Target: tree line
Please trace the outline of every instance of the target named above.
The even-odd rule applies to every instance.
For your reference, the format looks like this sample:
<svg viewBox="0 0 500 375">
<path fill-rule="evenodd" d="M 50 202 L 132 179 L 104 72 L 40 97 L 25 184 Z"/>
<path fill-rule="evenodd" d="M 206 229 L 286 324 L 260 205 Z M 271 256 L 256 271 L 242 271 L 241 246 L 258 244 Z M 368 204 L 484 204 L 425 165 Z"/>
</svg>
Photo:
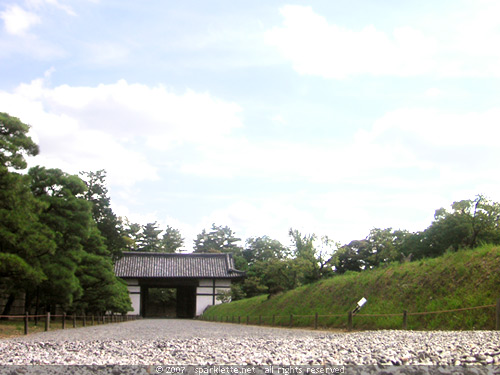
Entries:
<svg viewBox="0 0 500 375">
<path fill-rule="evenodd" d="M 83 172 L 78 176 L 68 174 L 60 170 L 35 166 L 25 174 L 18 172 L 26 169 L 25 155 L 36 155 L 40 150 L 27 134 L 30 127 L 5 113 L 0 113 L 0 290 L 10 296 L 2 314 L 7 314 L 14 299 L 24 293 L 27 311 L 51 311 L 58 305 L 68 312 L 83 311 L 96 314 L 111 311 L 124 313 L 131 310 L 126 284 L 113 274 L 113 263 L 126 251 L 178 253 L 184 244 L 180 231 L 169 226 L 162 230 L 156 222 L 141 225 L 116 216 L 111 209 L 106 183 L 106 171 Z M 425 230 L 417 232 L 388 228 L 375 228 L 364 238 L 341 244 L 328 237 L 301 233 L 292 227 L 288 232 L 292 246 L 286 246 L 267 235 L 245 239 L 243 243 L 229 227 L 213 224 L 209 230 L 203 229 L 194 241 L 194 253 L 233 253 L 237 269 L 246 271 L 247 277 L 239 283 L 233 285 L 231 298 L 238 299 L 266 293 L 272 295 L 309 283 L 348 272 L 360 272 L 394 262 L 402 262 L 441 255 L 447 251 L 456 251 L 462 248 L 473 248 L 484 243 L 500 244 L 500 204 L 480 195 L 472 199 L 454 202 L 449 209 L 441 208 L 436 210 L 433 222 Z"/>
<path fill-rule="evenodd" d="M 410 232 L 406 230 L 387 228 L 373 228 L 366 238 L 351 241 L 346 244 L 336 243 L 326 236 L 321 237 L 314 234 L 301 234 L 298 230 L 290 229 L 289 234 L 292 245 L 287 247 L 267 236 L 246 239 L 244 247 L 237 246 L 231 230 L 213 225 L 211 232 L 201 234 L 195 242 L 195 251 L 200 252 L 212 251 L 231 252 L 235 255 L 238 268 L 247 271 L 246 279 L 232 287 L 232 300 L 266 293 L 272 295 L 323 279 L 350 272 L 360 272 L 389 264 L 393 262 L 401 262 L 441 256 L 446 252 L 455 252 L 461 249 L 471 249 L 486 244 L 500 244 L 500 204 L 479 195 L 472 199 L 454 202 L 449 209 L 441 208 L 435 211 L 433 222 L 424 231 Z M 223 244 L 233 244 L 230 250 Z"/>
<path fill-rule="evenodd" d="M 67 312 L 83 312 L 97 314 L 108 312 L 126 313 L 131 307 L 126 284 L 114 275 L 113 262 L 119 257 L 126 242 L 119 230 L 120 221 L 112 211 L 105 183 L 104 171 L 82 173 L 80 177 L 59 170 L 36 166 L 25 173 L 18 172 L 27 169 L 25 157 L 38 155 L 39 148 L 28 135 L 29 126 L 5 113 L 0 113 L 0 291 L 8 297 L 1 315 L 9 314 L 15 299 L 24 295 L 25 310 L 36 314 L 48 311 L 54 312 L 57 305 Z"/>
</svg>

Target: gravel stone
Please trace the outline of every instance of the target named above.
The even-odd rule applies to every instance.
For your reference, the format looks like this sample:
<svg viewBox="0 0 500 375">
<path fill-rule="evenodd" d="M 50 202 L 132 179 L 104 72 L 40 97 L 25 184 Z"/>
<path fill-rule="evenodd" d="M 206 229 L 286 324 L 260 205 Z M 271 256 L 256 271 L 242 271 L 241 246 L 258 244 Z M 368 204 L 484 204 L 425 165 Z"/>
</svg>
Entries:
<svg viewBox="0 0 500 375">
<path fill-rule="evenodd" d="M 457 365 L 500 365 L 500 331 L 395 331 L 391 330 L 352 332 L 338 332 L 275 328 L 216 323 L 193 320 L 147 319 L 136 321 L 72 329 L 49 331 L 21 337 L 0 340 L 0 365 L 58 364 L 63 365 L 156 365 L 160 364 L 197 365 L 320 365 L 324 366 L 345 365 Z"/>
</svg>

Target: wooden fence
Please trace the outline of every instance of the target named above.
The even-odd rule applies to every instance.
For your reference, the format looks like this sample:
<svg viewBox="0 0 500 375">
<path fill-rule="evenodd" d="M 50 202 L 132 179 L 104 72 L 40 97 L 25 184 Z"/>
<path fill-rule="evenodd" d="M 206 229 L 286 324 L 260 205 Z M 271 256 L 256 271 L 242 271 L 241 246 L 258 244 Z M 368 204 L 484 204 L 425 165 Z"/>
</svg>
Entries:
<svg viewBox="0 0 500 375">
<path fill-rule="evenodd" d="M 24 333 L 26 336 L 29 332 L 29 320 L 37 322 L 40 320 L 44 320 L 44 330 L 49 332 L 51 323 L 56 322 L 57 318 L 61 318 L 62 329 L 66 329 L 67 321 L 69 321 L 73 328 L 77 328 L 77 321 L 80 321 L 80 326 L 84 327 L 88 325 L 95 325 L 111 323 L 116 323 L 136 320 L 141 317 L 138 315 L 116 315 L 112 314 L 95 316 L 96 315 L 78 315 L 72 314 L 68 315 L 64 313 L 61 315 L 51 315 L 50 312 L 42 315 L 30 315 L 27 313 L 24 315 L 0 315 L 0 319 L 17 320 L 24 320 Z"/>
<path fill-rule="evenodd" d="M 327 314 L 301 315 L 295 314 L 285 315 L 279 315 L 237 316 L 230 316 L 226 315 L 218 316 L 214 315 L 209 317 L 202 315 L 200 318 L 207 321 L 243 324 L 247 325 L 252 324 L 256 325 L 285 326 L 293 327 L 294 321 L 298 318 L 304 318 L 309 319 L 310 323 L 306 326 L 314 327 L 314 329 L 318 329 L 319 321 L 320 318 L 340 318 L 344 317 L 345 326 L 349 331 L 353 329 L 354 317 L 398 317 L 402 319 L 402 329 L 408 329 L 408 316 L 420 316 L 434 314 L 442 314 L 473 310 L 496 308 L 495 313 L 495 329 L 500 331 L 500 298 L 496 304 L 461 308 L 456 309 L 422 312 L 409 312 L 405 310 L 401 313 L 379 314 L 354 314 L 352 310 L 342 314 Z"/>
</svg>

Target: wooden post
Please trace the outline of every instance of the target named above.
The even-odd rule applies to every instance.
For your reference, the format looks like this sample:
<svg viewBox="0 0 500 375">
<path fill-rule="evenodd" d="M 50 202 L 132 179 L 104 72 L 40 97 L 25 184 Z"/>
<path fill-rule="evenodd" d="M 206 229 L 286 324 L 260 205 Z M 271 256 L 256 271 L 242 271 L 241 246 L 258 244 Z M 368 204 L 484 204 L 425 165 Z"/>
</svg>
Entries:
<svg viewBox="0 0 500 375">
<path fill-rule="evenodd" d="M 500 297 L 497 301 L 496 308 L 496 330 L 500 330 Z"/>
<path fill-rule="evenodd" d="M 249 325 L 249 317 L 247 314 L 246 320 L 246 324 Z"/>
<path fill-rule="evenodd" d="M 64 312 L 63 312 L 62 323 L 62 329 L 65 329 L 66 313 Z"/>
<path fill-rule="evenodd" d="M 316 312 L 315 314 L 314 327 L 315 330 L 318 329 L 318 313 Z"/>
<path fill-rule="evenodd" d="M 290 327 L 294 326 L 293 325 L 293 314 L 290 314 Z"/>
<path fill-rule="evenodd" d="M 50 312 L 48 312 L 46 313 L 45 326 L 45 331 L 48 331 L 50 326 Z"/>
<path fill-rule="evenodd" d="M 348 322 L 347 327 L 350 332 L 353 328 L 353 315 L 352 311 L 349 311 L 348 314 Z"/>
<path fill-rule="evenodd" d="M 73 315 L 73 328 L 76 328 L 76 316 L 74 312 Z"/>
<path fill-rule="evenodd" d="M 94 319 L 94 315 L 92 313 L 91 319 L 92 325 L 93 327 L 95 322 Z"/>
<path fill-rule="evenodd" d="M 406 330 L 407 330 L 407 310 L 404 310 L 403 313 L 403 329 Z"/>
<path fill-rule="evenodd" d="M 238 316 L 238 324 L 241 324 L 241 316 Z"/>
<path fill-rule="evenodd" d="M 24 322 L 24 334 L 27 335 L 28 335 L 28 318 L 29 320 L 28 312 L 25 313 Z"/>
</svg>

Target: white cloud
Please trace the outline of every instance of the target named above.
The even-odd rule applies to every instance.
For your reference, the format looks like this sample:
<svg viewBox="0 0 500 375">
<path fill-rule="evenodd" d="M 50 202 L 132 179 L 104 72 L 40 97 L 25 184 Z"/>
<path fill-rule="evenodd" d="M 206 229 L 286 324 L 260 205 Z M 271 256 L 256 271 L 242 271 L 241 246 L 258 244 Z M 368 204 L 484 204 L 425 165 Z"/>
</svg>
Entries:
<svg viewBox="0 0 500 375">
<path fill-rule="evenodd" d="M 58 0 L 46 0 L 46 3 L 56 7 L 57 8 L 62 10 L 67 14 L 71 16 L 76 16 L 76 14 L 73 9 L 69 6 L 65 4 L 61 4 Z"/>
<path fill-rule="evenodd" d="M 2 18 L 4 22 L 4 26 L 7 33 L 18 36 L 22 36 L 26 35 L 31 28 L 37 24 L 41 23 L 41 19 L 37 14 L 27 11 L 16 5 L 12 5 L 7 7 L 5 11 L 0 12 L 0 18 Z"/>
<path fill-rule="evenodd" d="M 277 27 L 268 31 L 266 35 L 267 42 L 277 47 L 284 56 L 291 61 L 296 71 L 302 74 L 318 75 L 328 78 L 342 79 L 352 75 L 362 74 L 385 75 L 415 75 L 429 72 L 433 67 L 432 57 L 437 49 L 435 40 L 410 27 L 396 28 L 391 36 L 370 25 L 358 31 L 350 30 L 333 24 L 329 24 L 325 18 L 315 13 L 311 7 L 288 5 L 280 9 L 284 19 L 282 27 Z"/>
<path fill-rule="evenodd" d="M 436 88 L 429 88 L 425 93 L 426 96 L 431 97 L 437 97 L 442 95 L 442 91 L 440 89 Z"/>
<path fill-rule="evenodd" d="M 495 46 L 500 45 L 500 5 L 496 2 L 473 2 L 469 7 L 442 14 L 434 19 L 439 25 L 428 24 L 394 27 L 392 32 L 384 32 L 371 25 L 367 25 L 359 30 L 348 29 L 329 22 L 310 7 L 294 5 L 289 5 L 282 7 L 283 25 L 267 31 L 266 41 L 277 48 L 286 59 L 290 60 L 295 70 L 301 74 L 321 76 L 326 78 L 339 79 L 365 74 L 374 75 L 415 76 L 427 74 L 447 77 L 468 76 L 489 76 L 500 77 L 500 50 Z"/>
<path fill-rule="evenodd" d="M 279 126 L 283 126 L 287 125 L 288 122 L 287 121 L 281 114 L 277 114 L 273 116 L 272 115 L 271 119 L 273 122 Z"/>
<path fill-rule="evenodd" d="M 113 84 L 90 87 L 73 87 L 64 85 L 53 88 L 45 87 L 45 79 L 37 79 L 28 84 L 20 84 L 14 93 L 0 92 L 2 110 L 20 118 L 33 126 L 32 134 L 41 147 L 41 154 L 36 157 L 36 162 L 75 173 L 81 170 L 106 169 L 111 182 L 130 186 L 138 181 L 158 179 L 156 165 L 161 165 L 162 161 L 149 160 L 143 150 L 154 148 L 160 152 L 183 143 L 202 144 L 218 138 L 241 125 L 238 115 L 240 109 L 237 105 L 214 98 L 207 93 L 201 94 L 190 91 L 180 94 L 171 93 L 163 86 L 152 87 L 138 84 L 129 84 L 123 80 Z"/>
<path fill-rule="evenodd" d="M 387 113 L 375 122 L 372 129 L 368 135 L 372 141 L 376 140 L 385 143 L 393 141 L 396 137 L 400 140 L 407 139 L 406 146 L 410 145 L 412 140 L 436 147 L 452 147 L 463 150 L 472 147 L 496 147 L 496 141 L 500 136 L 500 129 L 497 125 L 500 114 L 500 108 L 492 108 L 483 112 L 452 113 L 434 109 L 418 108 L 402 108 Z M 360 131 L 360 137 L 367 133 Z"/>
<path fill-rule="evenodd" d="M 76 14 L 72 8 L 68 5 L 66 4 L 62 4 L 57 0 L 25 0 L 26 5 L 30 8 L 39 10 L 46 5 L 48 5 L 59 9 L 63 11 L 68 15 L 72 16 L 76 16 Z"/>
<path fill-rule="evenodd" d="M 379 186 L 388 186 L 396 184 L 413 184 L 404 176 L 400 177 L 401 171 L 413 169 L 413 173 L 440 173 L 451 180 L 456 178 L 447 175 L 478 164 L 473 172 L 477 177 L 481 170 L 491 171 L 495 157 L 500 158 L 495 142 L 500 136 L 500 130 L 496 124 L 500 115 L 500 110 L 495 108 L 482 112 L 460 114 L 422 108 L 403 108 L 389 112 L 374 122 L 370 131 L 360 130 L 351 141 L 343 143 L 325 140 L 321 143 L 312 144 L 277 140 L 257 141 L 234 137 L 214 144 L 200 146 L 200 152 L 203 158 L 186 161 L 181 168 L 184 173 L 207 177 L 220 178 L 252 177 L 266 179 L 270 181 L 299 181 L 304 179 L 310 182 L 340 184 L 346 182 L 373 183 Z"/>
<path fill-rule="evenodd" d="M 128 58 L 130 54 L 130 49 L 122 45 L 116 43 L 106 42 L 95 42 L 97 43 L 87 44 L 81 49 L 84 51 L 82 58 L 82 60 L 88 63 L 98 65 L 111 65 L 120 64 L 124 62 Z"/>
</svg>

